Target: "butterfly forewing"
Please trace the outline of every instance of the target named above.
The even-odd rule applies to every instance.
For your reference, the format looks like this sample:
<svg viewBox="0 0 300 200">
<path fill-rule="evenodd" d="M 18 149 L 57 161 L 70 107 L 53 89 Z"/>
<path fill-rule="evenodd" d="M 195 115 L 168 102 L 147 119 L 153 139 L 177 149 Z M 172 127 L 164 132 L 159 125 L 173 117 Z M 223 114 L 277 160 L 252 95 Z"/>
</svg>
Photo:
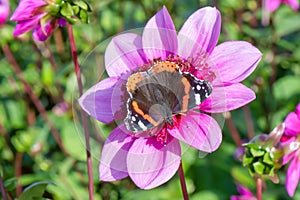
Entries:
<svg viewBox="0 0 300 200">
<path fill-rule="evenodd" d="M 195 77 L 189 73 L 183 73 L 183 76 L 188 79 L 189 82 L 191 86 L 189 102 L 188 105 L 189 103 L 188 109 L 191 109 L 199 105 L 206 99 L 211 95 L 212 91 L 212 87 L 208 80 L 200 80 Z"/>
</svg>

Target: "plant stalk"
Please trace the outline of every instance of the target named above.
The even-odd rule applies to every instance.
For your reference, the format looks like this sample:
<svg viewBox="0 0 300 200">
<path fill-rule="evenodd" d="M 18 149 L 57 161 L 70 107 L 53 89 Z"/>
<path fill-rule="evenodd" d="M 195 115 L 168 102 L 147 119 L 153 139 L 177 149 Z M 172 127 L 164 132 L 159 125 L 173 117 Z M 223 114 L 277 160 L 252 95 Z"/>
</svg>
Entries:
<svg viewBox="0 0 300 200">
<path fill-rule="evenodd" d="M 257 200 L 262 200 L 262 179 L 261 178 L 257 178 L 256 180 L 256 184 L 257 196 Z"/>
<path fill-rule="evenodd" d="M 180 161 L 180 164 L 178 169 L 178 173 L 180 180 L 181 187 L 183 195 L 184 200 L 189 200 L 189 198 L 188 194 L 185 180 L 184 173 L 182 165 L 182 161 Z"/>
<path fill-rule="evenodd" d="M 0 189 L 3 200 L 8 200 L 5 189 L 4 183 L 2 179 L 1 174 L 0 175 Z"/>
<path fill-rule="evenodd" d="M 17 76 L 21 82 L 25 90 L 25 91 L 46 123 L 50 130 L 57 143 L 64 155 L 68 155 L 62 143 L 62 141 L 60 135 L 58 131 L 54 126 L 50 119 L 49 118 L 45 109 L 43 105 L 39 99 L 34 93 L 31 87 L 28 82 L 24 79 L 22 71 L 15 59 L 8 45 L 6 44 L 2 46 L 2 49 L 8 61 L 12 67 Z"/>
<path fill-rule="evenodd" d="M 87 164 L 88 174 L 88 179 L 89 199 L 93 200 L 94 188 L 93 182 L 92 167 L 92 163 L 90 149 L 90 144 L 88 126 L 88 122 L 86 113 L 81 109 L 80 108 L 81 117 L 83 125 L 86 147 Z M 81 77 L 81 73 L 80 66 L 79 67 L 77 52 L 74 38 L 72 25 L 68 24 L 68 31 L 70 42 L 71 49 L 74 65 L 77 81 L 79 93 L 80 97 L 83 93 L 83 89 Z"/>
</svg>

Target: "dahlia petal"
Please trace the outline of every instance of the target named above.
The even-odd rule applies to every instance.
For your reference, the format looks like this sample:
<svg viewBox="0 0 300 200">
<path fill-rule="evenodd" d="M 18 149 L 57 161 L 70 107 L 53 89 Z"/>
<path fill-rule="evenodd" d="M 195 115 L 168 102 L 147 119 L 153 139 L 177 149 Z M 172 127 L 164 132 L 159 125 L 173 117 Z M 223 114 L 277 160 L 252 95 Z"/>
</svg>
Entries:
<svg viewBox="0 0 300 200">
<path fill-rule="evenodd" d="M 99 169 L 100 179 L 102 181 L 113 181 L 122 179 L 128 176 L 127 169 L 127 159 L 128 151 L 135 140 L 128 133 L 127 134 L 123 123 L 121 125 L 114 129 L 110 134 L 106 140 L 102 150 L 100 161 Z"/>
<path fill-rule="evenodd" d="M 255 99 L 255 93 L 250 89 L 243 85 L 239 83 L 235 84 L 222 87 L 214 87 L 212 93 L 210 97 L 200 104 L 200 110 L 210 113 L 220 113 L 233 110 L 241 107 L 247 104 Z"/>
<path fill-rule="evenodd" d="M 36 10 L 42 7 L 43 6 L 47 5 L 46 1 L 42 0 L 21 0 L 18 5 L 18 6 L 11 17 L 10 20 L 15 21 L 19 21 L 28 20 L 36 17 Z"/>
<path fill-rule="evenodd" d="M 300 162 L 297 156 L 292 160 L 292 161 L 289 166 L 287 171 L 286 178 L 286 189 L 290 197 L 292 197 L 293 196 L 298 184 L 300 177 Z"/>
<path fill-rule="evenodd" d="M 7 0 L 2 0 L 0 4 L 0 26 L 4 24 L 5 24 L 10 12 L 9 1 Z"/>
<path fill-rule="evenodd" d="M 130 149 L 127 158 L 127 163 L 128 173 L 131 178 L 137 186 L 143 189 L 151 189 L 160 185 L 168 181 L 176 172 L 179 166 L 181 158 L 180 146 L 179 141 L 173 138 L 169 139 L 166 146 L 156 141 L 156 137 L 151 137 L 149 138 L 139 138 L 135 140 Z"/>
<path fill-rule="evenodd" d="M 51 19 L 47 21 L 43 24 L 43 27 L 39 22 L 36 27 L 34 27 L 32 35 L 34 39 L 40 41 L 44 41 L 51 35 L 54 30 L 56 26 L 56 22 L 52 21 L 52 19 Z"/>
<path fill-rule="evenodd" d="M 110 123 L 114 118 L 113 113 L 113 109 L 119 107 L 120 105 L 115 104 L 112 100 L 113 96 L 120 96 L 120 94 L 115 94 L 115 92 L 119 90 L 115 89 L 119 87 L 117 78 L 107 78 L 93 86 L 80 97 L 78 101 L 83 110 L 94 118 L 104 123 Z"/>
<path fill-rule="evenodd" d="M 237 191 L 242 195 L 246 197 L 254 197 L 251 191 L 247 188 L 239 184 L 237 187 Z"/>
<path fill-rule="evenodd" d="M 200 9 L 193 13 L 186 21 L 180 30 L 178 36 L 178 51 L 180 56 L 187 58 L 192 57 L 197 54 L 206 53 L 210 54 L 213 50 L 217 43 L 220 32 L 221 24 L 221 17 L 219 12 L 216 8 L 208 7 Z"/>
<path fill-rule="evenodd" d="M 297 115 L 300 121 L 300 102 L 296 107 L 295 112 Z"/>
<path fill-rule="evenodd" d="M 271 12 L 275 11 L 279 6 L 281 4 L 281 0 L 265 0 L 265 6 L 266 10 L 267 10 Z"/>
<path fill-rule="evenodd" d="M 40 20 L 44 15 L 45 14 L 39 14 L 41 15 L 36 15 L 36 17 L 31 19 L 27 20 L 18 21 L 14 30 L 13 35 L 15 37 L 29 31 L 35 27 L 36 27 Z"/>
<path fill-rule="evenodd" d="M 228 41 L 230 42 L 225 42 L 217 46 L 212 53 L 210 57 L 211 61 L 216 65 L 218 75 L 223 83 L 239 83 L 247 77 L 254 71 L 262 56 L 261 52 L 255 47 L 248 42 L 240 41 Z"/>
<path fill-rule="evenodd" d="M 299 9 L 299 4 L 298 0 L 287 0 L 287 2 L 290 6 L 292 9 L 297 10 Z"/>
<path fill-rule="evenodd" d="M 286 125 L 285 129 L 285 133 L 284 134 L 288 136 L 295 136 L 299 135 L 300 131 L 300 119 L 299 119 L 297 114 L 294 112 L 290 112 L 292 113 L 289 113 L 285 120 L 285 125 Z"/>
<path fill-rule="evenodd" d="M 193 111 L 189 111 L 186 116 L 182 116 L 180 122 L 180 128 L 174 127 L 172 129 L 168 130 L 171 135 L 179 140 L 184 142 L 189 145 L 195 148 L 205 152 L 212 152 L 216 150 L 219 146 L 222 140 L 221 130 L 216 120 L 209 116 L 208 115 Z"/>
<path fill-rule="evenodd" d="M 122 34 L 112 38 L 112 39 L 106 49 L 105 54 L 105 64 L 107 72 L 110 77 L 116 76 L 120 76 L 127 73 L 131 71 L 135 68 L 146 63 L 142 49 L 142 41 L 141 36 L 133 33 L 125 33 L 127 34 Z"/>
<path fill-rule="evenodd" d="M 177 46 L 178 48 L 177 39 L 177 33 L 175 27 L 171 18 L 165 6 L 161 10 L 152 17 L 147 23 L 145 27 L 142 35 L 142 39 L 144 51 L 148 59 L 160 58 L 163 60 L 168 57 L 169 54 L 177 54 Z"/>
<path fill-rule="evenodd" d="M 287 164 L 291 159 L 292 161 L 292 158 L 294 158 L 296 154 L 296 151 L 293 152 L 288 154 L 283 157 L 282 163 L 283 165 Z"/>
</svg>

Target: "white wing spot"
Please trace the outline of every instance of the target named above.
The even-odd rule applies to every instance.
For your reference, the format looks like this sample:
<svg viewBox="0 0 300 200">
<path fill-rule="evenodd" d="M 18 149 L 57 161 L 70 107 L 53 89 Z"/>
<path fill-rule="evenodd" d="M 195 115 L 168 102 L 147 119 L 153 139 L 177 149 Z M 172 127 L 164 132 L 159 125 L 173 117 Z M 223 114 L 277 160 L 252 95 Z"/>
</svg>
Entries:
<svg viewBox="0 0 300 200">
<path fill-rule="evenodd" d="M 201 99 L 200 94 L 195 94 L 195 100 L 197 105 L 200 105 L 201 103 Z"/>
<path fill-rule="evenodd" d="M 132 121 L 136 121 L 136 118 L 133 116 L 131 117 Z"/>
<path fill-rule="evenodd" d="M 138 124 L 140 128 L 144 131 L 148 129 L 147 128 L 143 123 L 142 121 L 139 121 Z"/>
</svg>

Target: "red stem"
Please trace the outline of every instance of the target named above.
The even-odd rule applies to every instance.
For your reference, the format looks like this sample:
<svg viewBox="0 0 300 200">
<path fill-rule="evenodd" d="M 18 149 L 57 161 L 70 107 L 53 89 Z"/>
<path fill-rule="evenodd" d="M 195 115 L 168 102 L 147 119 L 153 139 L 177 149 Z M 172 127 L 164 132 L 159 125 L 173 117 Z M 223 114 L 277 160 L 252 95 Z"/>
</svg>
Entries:
<svg viewBox="0 0 300 200">
<path fill-rule="evenodd" d="M 241 139 L 237 129 L 235 125 L 234 124 L 233 120 L 232 120 L 230 112 L 226 112 L 225 115 L 225 119 L 229 129 L 232 137 L 236 145 L 239 147 L 241 146 Z"/>
<path fill-rule="evenodd" d="M 251 111 L 248 105 L 245 105 L 243 109 L 244 111 L 246 122 L 248 133 L 248 139 L 250 140 L 255 136 L 254 131 L 253 121 L 251 115 Z"/>
<path fill-rule="evenodd" d="M 22 193 L 22 186 L 20 184 L 20 178 L 22 175 L 22 163 L 23 153 L 19 152 L 16 153 L 15 162 L 15 176 L 17 180 L 16 187 L 16 194 L 18 198 Z"/>
<path fill-rule="evenodd" d="M 257 200 L 262 200 L 262 179 L 261 178 L 257 178 L 256 181 L 256 185 L 257 189 L 256 187 L 257 193 Z"/>
<path fill-rule="evenodd" d="M 3 200 L 8 200 L 5 189 L 4 183 L 2 179 L 1 174 L 0 175 L 0 187 L 1 193 Z"/>
<path fill-rule="evenodd" d="M 183 195 L 184 200 L 189 200 L 189 198 L 188 194 L 185 180 L 184 173 L 182 165 L 182 163 L 180 160 L 179 170 L 178 168 L 178 173 L 180 180 L 181 187 Z"/>
<path fill-rule="evenodd" d="M 84 131 L 86 146 L 87 166 L 88 172 L 88 176 L 89 200 L 93 200 L 94 187 L 93 183 L 92 164 L 91 156 L 90 151 L 90 145 L 88 127 L 88 123 L 87 116 L 84 111 L 80 108 L 81 114 L 81 115 Z M 75 70 L 78 85 L 79 93 L 80 97 L 83 93 L 83 90 L 81 78 L 81 74 L 80 67 L 78 62 L 78 58 L 76 48 L 73 32 L 72 25 L 68 24 L 68 31 L 70 42 L 72 54 Z"/>
<path fill-rule="evenodd" d="M 28 83 L 24 78 L 22 72 L 11 51 L 8 45 L 7 46 L 6 44 L 2 46 L 2 49 L 8 61 L 12 67 L 14 71 L 20 80 L 26 92 L 40 114 L 45 121 L 51 132 L 62 152 L 66 155 L 68 155 L 64 148 L 60 135 L 58 131 L 54 126 L 50 120 L 45 109 L 43 105 L 39 99 L 34 93 L 32 89 Z"/>
</svg>

